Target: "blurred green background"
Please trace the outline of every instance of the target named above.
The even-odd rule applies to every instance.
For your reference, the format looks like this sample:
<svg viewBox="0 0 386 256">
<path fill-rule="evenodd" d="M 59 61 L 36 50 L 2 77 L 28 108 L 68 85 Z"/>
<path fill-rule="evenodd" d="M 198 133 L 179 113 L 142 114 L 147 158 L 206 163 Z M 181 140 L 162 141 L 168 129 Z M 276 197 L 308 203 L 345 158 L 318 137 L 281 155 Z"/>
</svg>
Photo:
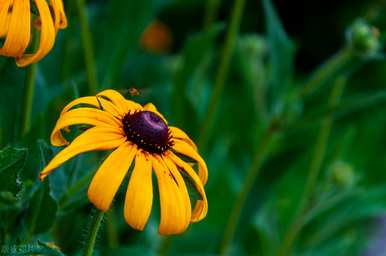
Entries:
<svg viewBox="0 0 386 256">
<path fill-rule="evenodd" d="M 386 64 L 383 52 L 384 36 L 386 32 L 385 1 L 378 0 L 312 1 L 255 1 L 145 0 L 139 1 L 93 0 L 85 6 L 91 32 L 98 91 L 108 88 L 117 89 L 127 97 L 141 103 L 153 102 L 172 124 L 186 131 L 200 146 L 200 151 L 209 168 L 209 181 L 205 187 L 209 202 L 209 213 L 203 221 L 191 225 L 185 234 L 166 239 L 157 233 L 159 219 L 156 208 L 144 232 L 136 232 L 124 223 L 123 213 L 124 190 L 117 195 L 104 223 L 97 242 L 97 254 L 103 255 L 310 255 L 383 255 L 386 247 L 382 242 L 386 237 L 386 132 Z M 105 155 L 93 153 L 80 156 L 56 170 L 43 185 L 38 180 L 38 173 L 49 159 L 60 149 L 49 146 L 49 135 L 63 106 L 76 97 L 89 95 L 89 78 L 84 59 L 82 39 L 85 35 L 79 24 L 78 1 L 70 0 L 64 2 L 69 22 L 68 29 L 58 32 L 55 47 L 48 56 L 38 63 L 31 131 L 20 137 L 25 70 L 17 68 L 13 59 L 0 57 L 0 147 L 0 217 L 0 245 L 34 245 L 33 252 L 49 255 L 60 255 L 52 243 L 67 255 L 81 254 L 91 217 L 95 212 L 86 195 L 87 183 Z M 155 20 L 162 22 L 169 32 L 150 34 L 151 46 L 140 43 L 146 28 Z M 241 14 L 241 23 L 237 25 L 237 7 Z M 139 95 L 131 94 L 129 88 L 137 88 Z M 171 41 L 164 48 L 164 35 Z M 291 249 L 284 249 L 292 236 Z M 229 30 L 234 21 L 234 34 Z"/>
</svg>

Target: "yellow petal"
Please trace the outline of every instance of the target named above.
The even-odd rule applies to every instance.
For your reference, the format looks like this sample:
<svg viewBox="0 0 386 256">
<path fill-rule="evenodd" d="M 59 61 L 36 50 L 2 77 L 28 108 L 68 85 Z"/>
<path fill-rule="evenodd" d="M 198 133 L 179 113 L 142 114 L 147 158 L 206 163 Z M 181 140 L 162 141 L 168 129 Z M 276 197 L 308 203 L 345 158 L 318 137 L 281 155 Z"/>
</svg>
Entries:
<svg viewBox="0 0 386 256">
<path fill-rule="evenodd" d="M 66 161 L 81 153 L 98 150 L 108 150 L 113 149 L 117 147 L 126 141 L 126 137 L 121 134 L 117 128 L 98 127 L 94 127 L 89 129 L 80 135 L 70 144 L 54 157 L 46 167 L 41 171 L 40 176 L 41 181 L 51 172 Z"/>
<path fill-rule="evenodd" d="M 128 104 L 128 101 L 118 92 L 114 90 L 110 89 L 98 93 L 97 97 L 103 97 L 111 101 L 119 110 L 122 115 L 124 115 L 130 112 L 134 112 L 134 111 L 142 109 L 142 108 L 139 104 L 132 102 L 133 103 L 132 105 Z"/>
<path fill-rule="evenodd" d="M 205 185 L 207 181 L 208 177 L 208 172 L 207 167 L 205 162 L 193 147 L 189 144 L 183 141 L 178 140 L 174 140 L 173 143 L 172 149 L 176 151 L 178 153 L 186 156 L 193 159 L 193 160 L 197 161 L 199 169 L 199 176 L 203 184 Z"/>
<path fill-rule="evenodd" d="M 192 141 L 186 133 L 180 129 L 176 127 L 169 126 L 169 129 L 171 133 L 173 140 L 179 140 L 183 141 L 187 143 L 196 151 L 198 151 L 196 144 Z"/>
<path fill-rule="evenodd" d="M 62 0 L 50 0 L 50 5 L 52 6 L 54 19 L 54 25 L 56 30 L 66 28 L 68 24 L 66 15 L 64 11 L 64 8 Z"/>
<path fill-rule="evenodd" d="M 162 118 L 165 123 L 168 124 L 167 120 L 165 118 L 157 109 L 154 105 L 155 104 L 150 103 L 146 103 L 148 104 L 144 105 L 143 109 L 147 111 L 150 111 L 155 113 Z"/>
<path fill-rule="evenodd" d="M 126 222 L 133 228 L 139 230 L 143 230 L 147 222 L 151 212 L 153 197 L 152 174 L 152 166 L 150 160 L 145 156 L 143 152 L 138 151 L 136 156 L 135 165 L 131 176 L 129 182 L 127 190 L 126 195 L 124 210 L 124 214 Z"/>
<path fill-rule="evenodd" d="M 85 96 L 87 97 L 83 97 L 75 99 L 65 106 L 61 113 L 62 114 L 66 112 L 79 105 L 89 105 L 103 110 L 110 113 L 114 116 L 118 117 L 122 117 L 119 111 L 116 106 L 115 106 L 109 101 L 102 98 L 99 98 L 95 96 Z"/>
<path fill-rule="evenodd" d="M 137 150 L 133 144 L 129 142 L 125 142 L 117 149 L 109 155 L 99 168 L 94 176 L 88 189 L 88 198 L 99 210 L 104 211 L 108 210 L 115 195 L 118 190 L 120 185 L 129 169 Z"/>
<path fill-rule="evenodd" d="M 0 55 L 10 56 L 17 57 L 22 55 L 27 47 L 29 43 L 30 39 L 30 32 L 31 28 L 30 23 L 30 1 L 20 0 L 16 0 L 12 1 L 5 1 L 0 14 L 0 18 L 1 24 L 5 24 L 5 20 L 9 14 L 8 15 L 8 11 L 13 1 L 12 9 L 12 13 L 9 22 L 9 26 L 7 35 L 3 46 L 0 50 Z"/>
<path fill-rule="evenodd" d="M 159 229 L 159 233 L 163 235 L 168 235 L 177 234 L 181 233 L 186 230 L 187 226 L 186 220 L 186 210 L 184 200 L 172 175 L 169 170 L 160 163 L 156 158 L 152 157 L 152 161 L 154 170 L 157 177 L 160 199 L 161 217 Z"/>
<path fill-rule="evenodd" d="M 177 168 L 174 162 L 173 162 L 166 156 L 162 156 L 162 161 L 166 166 L 169 170 L 175 179 L 176 181 L 181 194 L 184 202 L 186 215 L 185 216 L 185 222 L 187 226 L 188 226 L 191 220 L 191 212 L 192 212 L 190 199 L 188 191 L 184 180 Z M 158 159 L 161 157 L 157 157 Z"/>
<path fill-rule="evenodd" d="M 120 121 L 115 118 L 109 113 L 98 109 L 92 108 L 76 108 L 78 109 L 73 109 L 69 111 L 62 114 L 58 120 L 54 129 L 51 135 L 51 144 L 55 146 L 60 146 L 68 144 L 68 143 L 62 135 L 61 130 L 69 127 L 73 125 L 77 125 L 84 124 L 94 126 L 102 126 L 115 127 L 119 128 L 122 125 Z"/>
<path fill-rule="evenodd" d="M 10 13 L 9 15 L 8 13 L 5 5 L 0 5 L 0 38 L 4 38 L 7 34 L 8 33 L 9 25 L 11 17 Z"/>
<path fill-rule="evenodd" d="M 19 67 L 23 67 L 38 61 L 47 55 L 52 48 L 54 44 L 56 33 L 51 14 L 46 0 L 34 0 L 39 13 L 41 24 L 41 28 L 39 46 L 36 52 L 32 54 L 26 54 L 19 58 L 17 58 L 16 62 Z M 22 2 L 28 2 L 27 0 Z M 10 26 L 10 30 L 12 29 Z M 28 11 L 29 13 L 29 8 Z"/>
<path fill-rule="evenodd" d="M 182 171 L 186 173 L 192 180 L 195 187 L 200 194 L 202 198 L 202 200 L 197 200 L 194 208 L 192 214 L 191 221 L 193 222 L 197 222 L 201 220 L 206 216 L 208 209 L 208 204 L 206 194 L 202 183 L 200 179 L 196 173 L 189 164 L 188 164 L 183 161 L 173 153 L 171 152 L 170 152 L 166 154 L 166 157 L 168 157 L 179 167 L 180 171 Z"/>
</svg>

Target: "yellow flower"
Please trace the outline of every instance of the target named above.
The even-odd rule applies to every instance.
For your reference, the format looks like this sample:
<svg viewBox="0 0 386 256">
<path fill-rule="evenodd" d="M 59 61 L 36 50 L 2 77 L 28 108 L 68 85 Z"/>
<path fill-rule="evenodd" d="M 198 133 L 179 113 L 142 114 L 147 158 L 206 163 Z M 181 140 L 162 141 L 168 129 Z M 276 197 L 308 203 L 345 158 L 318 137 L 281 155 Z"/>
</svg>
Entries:
<svg viewBox="0 0 386 256">
<path fill-rule="evenodd" d="M 33 0 L 39 15 L 34 19 L 34 14 L 31 14 L 31 5 L 29 0 L 0 0 L 0 39 L 4 39 L 4 43 L 0 49 L 0 55 L 12 57 L 16 57 L 16 62 L 19 67 L 24 67 L 30 64 L 38 61 L 48 54 L 48 53 L 53 47 L 57 31 L 66 27 L 67 25 L 67 21 L 63 6 L 62 0 L 50 0 L 49 5 L 47 0 Z M 31 18 L 40 33 L 39 48 L 33 53 L 26 53 L 26 50 L 30 44 L 32 35 L 31 30 Z"/>
<path fill-rule="evenodd" d="M 151 211 L 153 198 L 152 171 L 157 177 L 160 199 L 161 217 L 159 229 L 160 234 L 177 234 L 186 230 L 190 222 L 196 222 L 206 217 L 208 205 L 204 187 L 208 176 L 206 164 L 197 151 L 196 145 L 183 131 L 178 128 L 168 125 L 166 120 L 151 103 L 142 106 L 132 101 L 126 99 L 115 90 L 106 90 L 94 96 L 84 97 L 75 100 L 68 104 L 63 110 L 51 135 L 51 143 L 55 146 L 68 146 L 56 155 L 40 174 L 42 181 L 49 173 L 69 159 L 81 153 L 96 150 L 114 150 L 101 165 L 94 176 L 88 189 L 89 200 L 101 211 L 107 211 L 120 185 L 134 162 L 127 189 L 124 210 L 124 216 L 127 223 L 135 229 L 142 230 L 147 222 Z M 91 126 L 70 143 L 65 139 L 64 134 L 73 125 L 86 125 Z M 188 179 L 200 196 L 192 209 L 187 187 L 184 178 Z M 198 175 L 192 166 L 192 162 L 184 162 L 187 158 L 198 164 Z"/>
</svg>

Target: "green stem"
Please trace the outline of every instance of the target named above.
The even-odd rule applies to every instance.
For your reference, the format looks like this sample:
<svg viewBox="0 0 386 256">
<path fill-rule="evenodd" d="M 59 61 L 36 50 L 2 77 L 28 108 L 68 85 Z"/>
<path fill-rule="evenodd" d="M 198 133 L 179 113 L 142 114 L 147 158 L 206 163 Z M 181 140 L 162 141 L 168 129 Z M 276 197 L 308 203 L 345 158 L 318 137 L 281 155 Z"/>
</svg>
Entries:
<svg viewBox="0 0 386 256">
<path fill-rule="evenodd" d="M 283 243 L 278 251 L 278 256 L 285 256 L 290 255 L 293 244 L 302 227 L 303 221 L 303 217 L 306 212 L 309 202 L 315 188 L 317 179 L 319 175 L 326 152 L 328 141 L 330 135 L 333 122 L 333 118 L 330 116 L 323 118 L 313 153 L 309 168 L 308 176 L 306 182 L 304 190 L 293 221 L 284 237 Z M 339 77 L 334 84 L 328 102 L 328 106 L 334 106 L 339 103 L 346 81 L 346 77 Z"/>
<path fill-rule="evenodd" d="M 223 50 L 222 57 L 217 73 L 215 80 L 214 88 L 208 106 L 204 120 L 203 125 L 200 132 L 200 138 L 198 143 L 201 148 L 205 146 L 209 131 L 211 127 L 215 113 L 216 109 L 220 96 L 225 84 L 225 79 L 226 79 L 229 68 L 230 61 L 232 56 L 240 25 L 243 11 L 245 3 L 245 0 L 235 0 L 233 11 L 232 13 L 230 26 L 227 35 L 225 45 Z"/>
<path fill-rule="evenodd" d="M 228 247 L 232 241 L 241 213 L 241 211 L 257 177 L 262 166 L 269 152 L 270 147 L 277 131 L 271 126 L 267 131 L 265 135 L 259 144 L 253 160 L 245 178 L 243 186 L 236 199 L 227 222 L 226 225 L 222 242 L 220 248 L 220 255 L 226 255 Z"/>
<path fill-rule="evenodd" d="M 207 30 L 216 19 L 217 18 L 220 5 L 220 0 L 207 0 L 206 8 L 205 12 L 204 23 L 204 29 Z"/>
<path fill-rule="evenodd" d="M 88 84 L 88 89 L 90 94 L 96 94 L 98 86 L 97 80 L 95 60 L 93 47 L 92 40 L 92 36 L 86 12 L 85 0 L 76 0 L 80 26 L 80 33 L 82 44 L 86 69 Z"/>
<path fill-rule="evenodd" d="M 104 216 L 104 212 L 100 211 L 93 217 L 93 218 L 89 232 L 88 240 L 86 242 L 85 247 L 84 256 L 92 256 L 93 254 L 96 238 Z"/>
<path fill-rule="evenodd" d="M 304 86 L 299 93 L 300 98 L 311 94 L 318 90 L 322 85 L 326 83 L 335 76 L 348 64 L 356 58 L 349 47 L 344 48 L 335 55 L 315 71 L 309 80 Z"/>
<path fill-rule="evenodd" d="M 112 207 L 107 213 L 106 225 L 107 227 L 106 231 L 107 233 L 108 246 L 112 248 L 114 248 L 118 246 L 118 242 L 117 227 L 116 227 L 114 210 Z"/>
<path fill-rule="evenodd" d="M 21 132 L 21 136 L 25 135 L 30 131 L 31 127 L 32 114 L 33 104 L 33 100 L 35 88 L 37 71 L 37 63 L 33 63 L 28 67 L 25 80 L 24 92 L 23 109 L 22 115 Z M 33 33 L 33 37 L 32 50 L 35 50 L 37 47 L 39 42 L 39 38 L 38 34 L 35 30 Z"/>
</svg>

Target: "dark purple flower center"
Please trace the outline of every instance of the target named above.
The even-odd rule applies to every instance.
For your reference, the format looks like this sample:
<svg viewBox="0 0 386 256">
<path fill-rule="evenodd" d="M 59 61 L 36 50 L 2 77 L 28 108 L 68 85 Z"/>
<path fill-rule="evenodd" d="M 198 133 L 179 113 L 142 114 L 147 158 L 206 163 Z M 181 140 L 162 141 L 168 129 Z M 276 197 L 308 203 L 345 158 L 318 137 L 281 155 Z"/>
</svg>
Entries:
<svg viewBox="0 0 386 256">
<path fill-rule="evenodd" d="M 127 114 L 123 119 L 123 128 L 128 140 L 134 143 L 139 147 L 151 153 L 161 153 L 167 150 L 171 145 L 171 138 L 169 132 L 168 126 L 161 117 L 154 113 L 149 111 L 142 111 L 131 114 Z"/>
</svg>

